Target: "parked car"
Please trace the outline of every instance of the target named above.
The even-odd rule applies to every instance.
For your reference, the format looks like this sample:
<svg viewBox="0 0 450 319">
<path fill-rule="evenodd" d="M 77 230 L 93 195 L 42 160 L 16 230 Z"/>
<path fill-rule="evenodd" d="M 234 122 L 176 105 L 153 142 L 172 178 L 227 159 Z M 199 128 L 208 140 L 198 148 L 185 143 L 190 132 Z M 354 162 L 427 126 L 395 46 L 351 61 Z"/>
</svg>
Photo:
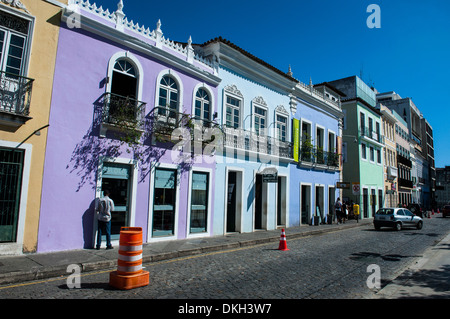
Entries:
<svg viewBox="0 0 450 319">
<path fill-rule="evenodd" d="M 405 227 L 415 227 L 418 229 L 422 229 L 423 225 L 423 219 L 418 216 L 413 214 L 412 212 L 405 208 L 382 208 L 377 211 L 373 221 L 375 229 L 378 230 L 382 227 L 391 227 L 396 230 L 400 230 Z"/>
<path fill-rule="evenodd" d="M 422 218 L 424 217 L 423 214 L 423 210 L 421 206 L 419 204 L 415 203 L 410 203 L 406 208 L 414 214 Z"/>
<path fill-rule="evenodd" d="M 445 217 L 450 216 L 450 205 L 445 205 L 442 209 L 442 217 Z"/>
</svg>

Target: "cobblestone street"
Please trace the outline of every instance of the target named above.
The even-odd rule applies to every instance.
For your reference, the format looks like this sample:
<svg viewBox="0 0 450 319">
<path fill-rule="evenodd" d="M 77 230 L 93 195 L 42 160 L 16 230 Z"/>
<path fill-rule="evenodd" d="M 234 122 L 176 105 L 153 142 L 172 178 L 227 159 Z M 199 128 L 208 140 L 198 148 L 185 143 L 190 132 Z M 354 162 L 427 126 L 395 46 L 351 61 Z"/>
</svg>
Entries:
<svg viewBox="0 0 450 319">
<path fill-rule="evenodd" d="M 426 220 L 423 230 L 407 229 L 397 232 L 387 228 L 376 232 L 371 225 L 292 240 L 287 240 L 289 251 L 279 251 L 277 244 L 273 243 L 164 261 L 144 265 L 150 273 L 150 284 L 145 287 L 127 291 L 114 290 L 108 286 L 110 270 L 84 274 L 81 278 L 81 289 L 68 289 L 66 282 L 66 277 L 32 282 L 21 285 L 0 287 L 0 299 L 11 298 L 23 298 L 130 299 L 134 298 L 193 299 L 330 299 L 338 298 L 349 299 L 372 299 L 377 291 L 367 288 L 366 280 L 371 273 L 367 272 L 367 267 L 372 264 L 379 265 L 381 272 L 381 283 L 383 287 L 397 276 L 429 247 L 434 245 L 448 233 L 450 219 L 437 218 Z"/>
</svg>

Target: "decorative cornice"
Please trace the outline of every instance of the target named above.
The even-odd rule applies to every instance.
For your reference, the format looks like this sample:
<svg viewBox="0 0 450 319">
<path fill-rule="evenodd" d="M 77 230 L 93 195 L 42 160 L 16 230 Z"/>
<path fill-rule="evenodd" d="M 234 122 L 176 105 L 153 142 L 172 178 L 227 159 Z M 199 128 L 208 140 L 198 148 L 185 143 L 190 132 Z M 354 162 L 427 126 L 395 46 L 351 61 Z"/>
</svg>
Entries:
<svg viewBox="0 0 450 319">
<path fill-rule="evenodd" d="M 237 89 L 237 86 L 233 84 L 234 85 L 229 85 L 224 88 L 224 90 L 235 95 L 240 96 L 238 97 L 243 97 L 243 95 L 239 89 Z"/>
<path fill-rule="evenodd" d="M 13 7 L 21 9 L 27 13 L 30 14 L 30 13 L 25 6 L 20 0 L 0 0 L 1 3 L 5 3 L 8 4 Z"/>
<path fill-rule="evenodd" d="M 266 107 L 267 107 L 267 103 L 265 101 L 262 96 L 257 96 L 259 97 L 256 97 L 252 100 L 253 102 L 263 106 Z"/>
<path fill-rule="evenodd" d="M 276 112 L 290 116 L 289 115 L 289 113 L 283 105 L 278 105 L 275 110 L 275 112 Z"/>
</svg>

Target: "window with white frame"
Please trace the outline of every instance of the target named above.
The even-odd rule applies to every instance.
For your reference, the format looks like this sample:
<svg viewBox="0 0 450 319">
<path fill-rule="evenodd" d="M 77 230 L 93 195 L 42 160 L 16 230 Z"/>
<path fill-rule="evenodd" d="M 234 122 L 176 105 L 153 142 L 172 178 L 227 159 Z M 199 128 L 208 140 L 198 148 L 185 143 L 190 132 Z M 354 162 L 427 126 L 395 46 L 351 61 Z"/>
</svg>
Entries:
<svg viewBox="0 0 450 319">
<path fill-rule="evenodd" d="M 190 225 L 190 233 L 195 233 L 206 232 L 208 231 L 207 227 L 208 215 L 209 176 L 209 172 L 193 172 L 192 175 L 191 198 L 191 202 Z"/>
<path fill-rule="evenodd" d="M 171 117 L 175 117 L 178 111 L 179 99 L 179 90 L 177 82 L 170 75 L 166 75 L 161 78 L 159 89 L 159 114 Z"/>
<path fill-rule="evenodd" d="M 367 159 L 366 150 L 366 144 L 362 143 L 361 144 L 361 153 L 362 159 Z"/>
<path fill-rule="evenodd" d="M 285 142 L 287 139 L 287 117 L 277 114 L 276 117 L 276 138 L 283 142 Z"/>
<path fill-rule="evenodd" d="M 14 75 L 21 76 L 25 76 L 25 68 L 27 63 L 28 55 L 27 57 L 30 28 L 31 23 L 27 20 L 1 10 L 0 11 L 0 63 L 1 71 Z"/>
<path fill-rule="evenodd" d="M 124 97 L 128 97 L 136 100 L 137 94 L 137 90 L 138 76 L 137 71 L 133 64 L 129 60 L 125 58 L 119 58 L 116 62 L 113 69 L 111 83 L 111 93 L 117 95 Z"/>
<path fill-rule="evenodd" d="M 232 128 L 237 129 L 240 127 L 241 105 L 241 100 L 236 98 L 229 95 L 226 95 L 226 126 Z"/>
<path fill-rule="evenodd" d="M 211 98 L 208 92 L 203 88 L 199 88 L 196 93 L 194 115 L 196 119 L 199 119 L 209 121 L 211 120 Z"/>
<path fill-rule="evenodd" d="M 256 135 L 260 135 L 264 136 L 265 134 L 267 114 L 267 110 L 263 108 L 258 106 L 254 106 L 254 127 Z"/>
</svg>

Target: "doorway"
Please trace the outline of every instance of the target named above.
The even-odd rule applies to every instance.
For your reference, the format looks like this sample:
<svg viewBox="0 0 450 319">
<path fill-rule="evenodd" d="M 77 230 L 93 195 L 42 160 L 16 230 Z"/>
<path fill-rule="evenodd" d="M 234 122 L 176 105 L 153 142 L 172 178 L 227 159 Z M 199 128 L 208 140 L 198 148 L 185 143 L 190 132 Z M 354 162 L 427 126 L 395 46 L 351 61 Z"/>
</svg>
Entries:
<svg viewBox="0 0 450 319">
<path fill-rule="evenodd" d="M 376 191 L 375 189 L 371 189 L 371 207 L 372 217 L 374 217 L 376 212 L 376 206 L 377 202 L 376 195 Z"/>
<path fill-rule="evenodd" d="M 263 229 L 263 179 L 261 174 L 256 174 L 255 181 L 255 216 L 254 228 L 257 229 Z"/>
<path fill-rule="evenodd" d="M 316 192 L 315 193 L 315 207 L 316 211 L 315 212 L 315 216 L 320 216 L 320 221 L 323 222 L 324 222 L 324 186 L 316 186 L 315 188 Z"/>
<path fill-rule="evenodd" d="M 309 220 L 311 205 L 311 186 L 309 185 L 301 185 L 301 224 L 305 225 L 309 224 Z"/>
<path fill-rule="evenodd" d="M 368 218 L 368 190 L 369 189 L 365 188 L 363 190 L 363 212 L 364 218 Z"/>
<path fill-rule="evenodd" d="M 287 205 L 286 186 L 286 182 L 287 178 L 283 176 L 279 176 L 278 178 L 277 189 L 277 226 L 286 226 Z"/>
<path fill-rule="evenodd" d="M 0 242 L 16 242 L 20 205 L 24 159 L 25 152 L 23 150 L 9 149 L 0 149 Z"/>
<path fill-rule="evenodd" d="M 242 198 L 242 172 L 234 171 L 228 171 L 228 178 L 226 194 L 227 205 L 226 206 L 226 232 L 241 232 L 241 220 Z"/>
<path fill-rule="evenodd" d="M 331 217 L 331 221 L 328 221 L 330 224 L 334 217 L 334 207 L 336 195 L 336 191 L 334 187 L 329 187 L 328 194 L 328 215 L 330 219 Z"/>
<path fill-rule="evenodd" d="M 114 201 L 115 209 L 111 214 L 111 239 L 115 240 L 119 239 L 121 227 L 130 226 L 130 209 L 131 177 L 131 166 L 126 164 L 110 163 L 105 162 L 103 166 L 101 189 L 102 198 L 105 190 L 110 190 L 110 198 Z"/>
</svg>

